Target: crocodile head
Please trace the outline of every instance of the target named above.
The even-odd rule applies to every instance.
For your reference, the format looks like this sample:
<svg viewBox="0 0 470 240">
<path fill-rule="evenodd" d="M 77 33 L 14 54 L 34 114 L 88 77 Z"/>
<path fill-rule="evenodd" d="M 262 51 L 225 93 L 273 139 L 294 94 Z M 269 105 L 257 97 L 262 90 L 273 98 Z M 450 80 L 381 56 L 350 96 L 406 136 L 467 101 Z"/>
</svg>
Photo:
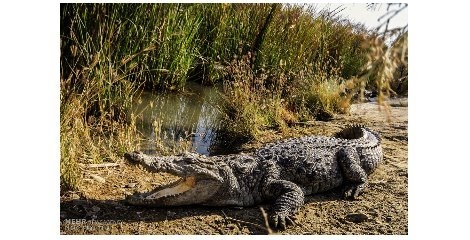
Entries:
<svg viewBox="0 0 470 240">
<path fill-rule="evenodd" d="M 125 156 L 128 160 L 142 165 L 148 170 L 152 172 L 167 172 L 180 178 L 178 180 L 158 187 L 151 191 L 144 193 L 137 193 L 127 197 L 127 203 L 134 205 L 161 206 L 174 206 L 195 204 L 199 204 L 203 203 L 212 197 L 223 184 L 223 180 L 215 163 L 211 161 L 205 156 L 194 153 L 186 153 L 176 156 L 152 156 L 146 155 L 140 152 L 125 153 Z"/>
</svg>

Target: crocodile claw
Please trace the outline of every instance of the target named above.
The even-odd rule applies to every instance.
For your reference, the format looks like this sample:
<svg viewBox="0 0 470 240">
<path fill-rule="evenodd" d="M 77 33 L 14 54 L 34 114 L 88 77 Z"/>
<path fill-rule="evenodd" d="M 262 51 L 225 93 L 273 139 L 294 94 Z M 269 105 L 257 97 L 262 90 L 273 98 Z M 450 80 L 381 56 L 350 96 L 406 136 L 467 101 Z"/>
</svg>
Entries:
<svg viewBox="0 0 470 240">
<path fill-rule="evenodd" d="M 273 214 L 270 219 L 270 224 L 271 224 L 273 228 L 283 230 L 285 230 L 287 226 L 292 225 L 297 225 L 295 221 L 295 218 L 296 217 L 287 215 L 288 214 L 276 213 L 278 214 Z"/>
<path fill-rule="evenodd" d="M 366 184 L 363 183 L 363 184 L 354 185 L 347 188 L 345 192 L 344 193 L 344 198 L 347 199 L 351 199 L 353 200 L 357 199 L 360 194 L 364 191 Z"/>
</svg>

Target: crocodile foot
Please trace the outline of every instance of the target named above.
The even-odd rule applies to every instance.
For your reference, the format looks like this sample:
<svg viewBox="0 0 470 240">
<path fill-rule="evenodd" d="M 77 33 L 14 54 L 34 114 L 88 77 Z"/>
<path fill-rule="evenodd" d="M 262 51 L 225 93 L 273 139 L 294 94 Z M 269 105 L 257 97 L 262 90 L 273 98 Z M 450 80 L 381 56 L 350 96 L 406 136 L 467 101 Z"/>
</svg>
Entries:
<svg viewBox="0 0 470 240">
<path fill-rule="evenodd" d="M 270 216 L 270 225 L 275 229 L 285 230 L 287 226 L 292 225 L 297 225 L 295 221 L 296 220 L 294 216 L 289 216 L 288 214 L 282 213 L 275 213 Z"/>
<path fill-rule="evenodd" d="M 345 192 L 344 193 L 344 198 L 346 199 L 350 199 L 354 200 L 357 199 L 360 194 L 362 194 L 367 185 L 366 183 L 361 183 L 363 184 L 352 185 L 347 187 Z"/>
</svg>

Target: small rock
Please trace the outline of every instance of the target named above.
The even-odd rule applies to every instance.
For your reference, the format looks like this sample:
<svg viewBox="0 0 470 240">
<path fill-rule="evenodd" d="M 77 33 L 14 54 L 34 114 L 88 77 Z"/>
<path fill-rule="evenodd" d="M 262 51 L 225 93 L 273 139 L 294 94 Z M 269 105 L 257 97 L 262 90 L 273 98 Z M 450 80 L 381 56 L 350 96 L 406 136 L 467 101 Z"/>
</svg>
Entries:
<svg viewBox="0 0 470 240">
<path fill-rule="evenodd" d="M 369 219 L 368 216 L 362 213 L 352 213 L 347 215 L 346 214 L 345 220 L 350 222 L 359 223 L 366 221 Z"/>
<path fill-rule="evenodd" d="M 176 214 L 176 212 L 168 211 L 167 212 L 167 216 L 170 217 L 174 217 Z"/>
<path fill-rule="evenodd" d="M 399 171 L 398 176 L 404 177 L 408 177 L 408 173 L 406 172 L 400 172 Z"/>
<path fill-rule="evenodd" d="M 98 206 L 94 206 L 90 209 L 94 212 L 96 212 L 100 211 L 100 208 Z"/>
<path fill-rule="evenodd" d="M 233 230 L 238 229 L 238 226 L 234 224 L 230 223 L 229 225 L 228 223 L 226 227 L 230 230 Z"/>
<path fill-rule="evenodd" d="M 136 187 L 136 183 L 129 183 L 123 186 L 126 188 L 132 188 Z"/>
<path fill-rule="evenodd" d="M 71 194 L 71 199 L 73 200 L 80 199 L 80 196 L 78 194 L 74 193 Z"/>
</svg>

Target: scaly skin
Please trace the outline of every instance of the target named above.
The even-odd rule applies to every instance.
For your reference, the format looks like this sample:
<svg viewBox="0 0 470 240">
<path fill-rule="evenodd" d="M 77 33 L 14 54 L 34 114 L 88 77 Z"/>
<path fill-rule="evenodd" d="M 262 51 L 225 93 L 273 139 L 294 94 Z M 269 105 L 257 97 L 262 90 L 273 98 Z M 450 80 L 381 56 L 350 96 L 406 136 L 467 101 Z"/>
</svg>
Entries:
<svg viewBox="0 0 470 240">
<path fill-rule="evenodd" d="M 293 216 L 304 203 L 304 196 L 321 192 L 346 184 L 348 187 L 344 194 L 345 198 L 355 198 L 363 192 L 367 185 L 367 176 L 375 170 L 383 157 L 380 134 L 362 126 L 351 126 L 337 133 L 335 137 L 313 136 L 289 139 L 274 143 L 267 144 L 256 152 L 208 157 L 194 153 L 187 153 L 176 156 L 151 156 L 138 152 L 126 153 L 125 157 L 131 161 L 142 165 L 152 172 L 166 172 L 181 177 L 179 181 L 157 188 L 149 193 L 138 193 L 127 198 L 128 202 L 134 205 L 171 206 L 197 204 L 211 206 L 251 206 L 267 201 L 274 202 L 268 216 L 272 227 L 283 229 L 288 225 L 294 224 Z"/>
</svg>

